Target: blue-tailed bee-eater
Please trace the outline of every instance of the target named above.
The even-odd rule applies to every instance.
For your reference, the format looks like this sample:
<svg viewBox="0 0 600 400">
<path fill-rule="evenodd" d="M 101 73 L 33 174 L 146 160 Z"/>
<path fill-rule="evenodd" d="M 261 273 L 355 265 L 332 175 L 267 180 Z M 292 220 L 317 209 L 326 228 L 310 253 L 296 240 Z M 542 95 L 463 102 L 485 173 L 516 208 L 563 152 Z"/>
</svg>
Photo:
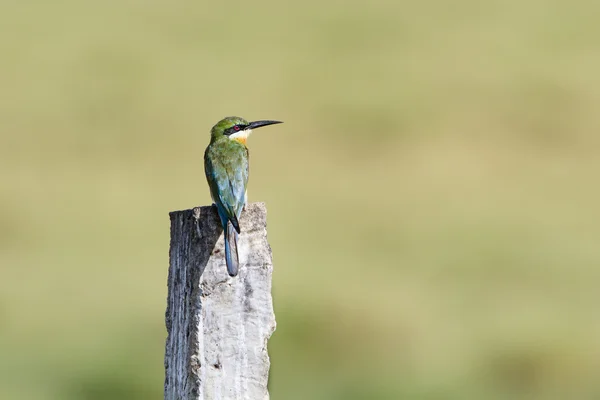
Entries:
<svg viewBox="0 0 600 400">
<path fill-rule="evenodd" d="M 230 276 L 236 276 L 239 268 L 239 261 L 237 241 L 240 232 L 239 219 L 247 200 L 247 187 L 249 171 L 249 153 L 246 143 L 248 137 L 254 128 L 280 123 L 282 121 L 265 120 L 249 122 L 239 117 L 226 117 L 217 123 L 211 130 L 211 139 L 204 156 L 205 172 L 213 202 L 216 206 L 224 232 L 225 254 L 227 269 Z"/>
</svg>

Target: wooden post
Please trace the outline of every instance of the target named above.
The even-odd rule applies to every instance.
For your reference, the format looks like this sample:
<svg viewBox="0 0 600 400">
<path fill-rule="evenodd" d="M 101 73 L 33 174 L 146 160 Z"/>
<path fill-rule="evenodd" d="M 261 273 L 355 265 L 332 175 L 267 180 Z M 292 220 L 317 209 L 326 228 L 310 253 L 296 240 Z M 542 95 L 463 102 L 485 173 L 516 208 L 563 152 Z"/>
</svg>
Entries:
<svg viewBox="0 0 600 400">
<path fill-rule="evenodd" d="M 267 241 L 266 220 L 266 208 L 264 203 L 247 204 L 240 221 L 241 232 L 238 243 L 240 270 L 237 277 L 228 277 L 225 263 L 222 230 L 215 207 L 203 207 L 170 213 L 171 224 L 170 263 L 168 278 L 168 301 L 166 313 L 167 337 L 165 359 L 165 400 L 183 400 L 236 399 L 261 400 L 269 398 L 267 387 L 270 362 L 267 351 L 267 342 L 276 327 L 271 294 L 272 260 L 271 250 Z"/>
</svg>

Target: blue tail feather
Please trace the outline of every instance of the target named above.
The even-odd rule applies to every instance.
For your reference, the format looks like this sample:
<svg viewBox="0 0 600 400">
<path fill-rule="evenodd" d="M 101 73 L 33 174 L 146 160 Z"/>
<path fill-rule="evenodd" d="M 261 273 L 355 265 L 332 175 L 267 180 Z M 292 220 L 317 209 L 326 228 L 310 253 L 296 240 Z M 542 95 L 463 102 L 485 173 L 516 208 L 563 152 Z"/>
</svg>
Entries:
<svg viewBox="0 0 600 400">
<path fill-rule="evenodd" d="M 237 244 L 238 234 L 233 224 L 229 220 L 227 223 L 227 227 L 224 231 L 225 247 L 225 253 L 227 268 L 229 275 L 233 277 L 238 274 L 239 261 Z"/>
</svg>

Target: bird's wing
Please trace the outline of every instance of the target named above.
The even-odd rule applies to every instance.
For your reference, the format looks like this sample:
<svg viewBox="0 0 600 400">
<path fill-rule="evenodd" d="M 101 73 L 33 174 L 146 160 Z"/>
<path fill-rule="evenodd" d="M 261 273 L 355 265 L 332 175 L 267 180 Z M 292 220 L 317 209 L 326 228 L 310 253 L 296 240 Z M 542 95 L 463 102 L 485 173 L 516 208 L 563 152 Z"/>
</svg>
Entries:
<svg viewBox="0 0 600 400">
<path fill-rule="evenodd" d="M 217 206 L 220 214 L 232 223 L 236 230 L 240 232 L 238 219 L 244 206 L 245 200 L 245 194 L 248 177 L 249 166 L 247 149 L 244 147 L 238 150 L 229 152 L 227 157 L 205 156 L 205 169 L 213 200 Z"/>
</svg>

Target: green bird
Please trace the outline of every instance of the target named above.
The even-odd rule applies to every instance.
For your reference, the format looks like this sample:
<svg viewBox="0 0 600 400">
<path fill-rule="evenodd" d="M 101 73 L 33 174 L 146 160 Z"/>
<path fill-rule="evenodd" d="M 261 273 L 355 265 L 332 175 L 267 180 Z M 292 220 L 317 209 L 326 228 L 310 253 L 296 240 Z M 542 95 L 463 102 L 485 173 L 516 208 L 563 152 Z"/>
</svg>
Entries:
<svg viewBox="0 0 600 400">
<path fill-rule="evenodd" d="M 280 123 L 282 121 L 265 120 L 249 122 L 239 117 L 226 117 L 217 123 L 211 130 L 211 141 L 205 151 L 204 159 L 205 173 L 210 189 L 212 199 L 217 209 L 224 232 L 225 254 L 227 269 L 230 276 L 236 276 L 239 268 L 239 262 L 237 240 L 240 232 L 239 219 L 247 201 L 247 187 L 249 171 L 249 152 L 246 146 L 246 140 L 254 128 Z"/>
</svg>

